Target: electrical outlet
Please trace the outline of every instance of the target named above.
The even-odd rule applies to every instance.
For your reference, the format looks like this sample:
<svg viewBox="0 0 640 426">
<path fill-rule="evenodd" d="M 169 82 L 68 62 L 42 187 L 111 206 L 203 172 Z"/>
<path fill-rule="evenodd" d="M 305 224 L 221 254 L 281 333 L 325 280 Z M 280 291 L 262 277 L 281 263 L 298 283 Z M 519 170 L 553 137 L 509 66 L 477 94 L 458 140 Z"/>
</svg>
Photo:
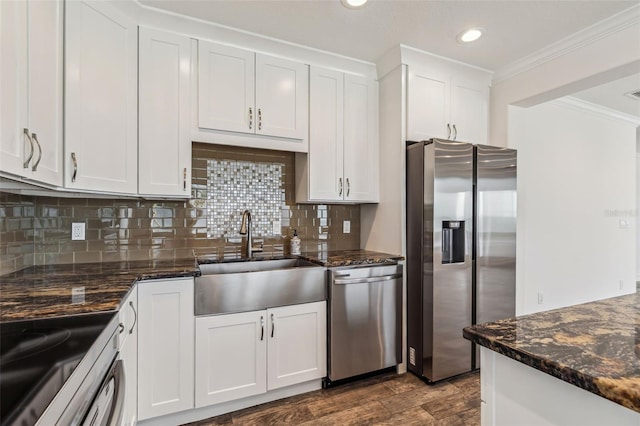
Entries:
<svg viewBox="0 0 640 426">
<path fill-rule="evenodd" d="M 282 231 L 281 226 L 281 222 L 280 220 L 277 220 L 273 221 L 272 229 L 272 233 L 275 235 L 281 235 Z"/>
<path fill-rule="evenodd" d="M 345 220 L 344 222 L 343 220 L 343 233 L 347 234 L 350 233 L 350 222 L 349 220 Z"/>
<path fill-rule="evenodd" d="M 85 240 L 85 224 L 84 222 L 80 222 L 78 223 L 74 222 L 73 224 L 72 222 L 71 235 L 71 239 L 74 240 Z"/>
<path fill-rule="evenodd" d="M 71 293 L 72 299 L 71 303 L 74 304 L 80 304 L 85 302 L 85 287 L 73 287 Z"/>
<path fill-rule="evenodd" d="M 543 293 L 539 292 L 538 295 L 538 303 L 539 305 L 543 304 Z"/>
<path fill-rule="evenodd" d="M 624 282 L 623 280 L 619 280 L 619 289 L 622 290 L 624 289 Z"/>
</svg>

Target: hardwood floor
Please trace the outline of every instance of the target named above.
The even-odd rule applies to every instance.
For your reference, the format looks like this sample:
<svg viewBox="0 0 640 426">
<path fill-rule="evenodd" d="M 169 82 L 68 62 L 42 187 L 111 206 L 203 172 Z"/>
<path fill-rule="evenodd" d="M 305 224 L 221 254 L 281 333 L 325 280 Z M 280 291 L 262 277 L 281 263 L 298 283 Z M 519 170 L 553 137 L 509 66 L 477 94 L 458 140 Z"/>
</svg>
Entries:
<svg viewBox="0 0 640 426">
<path fill-rule="evenodd" d="M 479 372 L 474 372 L 432 385 L 427 385 L 412 374 L 397 375 L 389 373 L 336 387 L 308 393 L 226 414 L 190 424 L 190 426 L 237 425 L 412 425 L 457 426 L 480 425 L 480 397 Z"/>
</svg>

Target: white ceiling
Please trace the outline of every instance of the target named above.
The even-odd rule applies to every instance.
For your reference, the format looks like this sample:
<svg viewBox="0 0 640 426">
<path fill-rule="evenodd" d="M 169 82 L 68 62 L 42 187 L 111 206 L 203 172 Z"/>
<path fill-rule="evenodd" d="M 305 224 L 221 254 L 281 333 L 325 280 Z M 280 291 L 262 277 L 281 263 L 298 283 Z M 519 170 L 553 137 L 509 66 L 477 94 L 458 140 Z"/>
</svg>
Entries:
<svg viewBox="0 0 640 426">
<path fill-rule="evenodd" d="M 356 10 L 344 8 L 339 0 L 139 0 L 143 4 L 287 41 L 372 62 L 376 61 L 389 49 L 401 43 L 420 49 L 492 70 L 496 70 L 575 32 L 637 4 L 638 0 L 627 1 L 611 0 L 532 1 L 520 0 L 497 1 L 477 0 L 465 1 L 451 0 L 443 1 L 421 0 L 371 0 L 364 8 Z M 485 27 L 486 36 L 474 44 L 461 45 L 456 42 L 457 33 L 472 26 Z"/>
<path fill-rule="evenodd" d="M 571 96 L 596 104 L 597 104 L 640 118 L 640 99 L 627 96 L 626 93 L 640 91 L 640 73 L 620 79 L 577 93 Z"/>
<path fill-rule="evenodd" d="M 201 19 L 234 28 L 370 62 L 374 62 L 392 47 L 403 44 L 488 69 L 496 71 L 553 43 L 638 4 L 638 0 L 463 0 L 371 0 L 363 9 L 346 9 L 339 0 L 138 0 L 141 4 Z M 640 117 L 640 101 L 625 97 L 624 93 L 640 89 L 640 74 L 575 94 L 578 98 L 616 110 Z M 461 31 L 471 27 L 482 27 L 486 29 L 486 35 L 475 43 L 464 45 L 457 43 L 456 37 Z"/>
</svg>

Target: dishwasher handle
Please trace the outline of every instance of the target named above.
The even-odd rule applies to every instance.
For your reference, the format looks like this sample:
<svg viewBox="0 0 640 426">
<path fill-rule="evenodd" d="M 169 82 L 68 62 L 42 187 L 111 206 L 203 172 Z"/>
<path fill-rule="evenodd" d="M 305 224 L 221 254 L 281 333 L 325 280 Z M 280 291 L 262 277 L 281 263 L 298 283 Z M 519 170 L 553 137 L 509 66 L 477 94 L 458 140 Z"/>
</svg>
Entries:
<svg viewBox="0 0 640 426">
<path fill-rule="evenodd" d="M 402 278 L 402 273 L 395 274 L 362 278 L 351 278 L 341 279 L 339 275 L 333 280 L 333 284 L 342 285 L 364 283 L 368 283 L 386 281 Z"/>
</svg>

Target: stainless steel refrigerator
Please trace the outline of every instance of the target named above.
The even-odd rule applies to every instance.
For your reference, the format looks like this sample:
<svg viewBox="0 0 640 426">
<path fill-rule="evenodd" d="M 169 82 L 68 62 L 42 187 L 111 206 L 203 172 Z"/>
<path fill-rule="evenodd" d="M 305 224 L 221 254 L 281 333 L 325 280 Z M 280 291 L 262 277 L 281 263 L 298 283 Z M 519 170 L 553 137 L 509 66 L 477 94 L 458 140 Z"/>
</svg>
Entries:
<svg viewBox="0 0 640 426">
<path fill-rule="evenodd" d="M 433 139 L 428 141 L 407 143 L 407 323 L 408 369 L 425 380 L 432 382 L 470 371 L 479 367 L 478 352 L 471 342 L 463 338 L 461 329 L 472 324 L 493 321 L 515 315 L 516 196 L 517 156 L 515 150 L 446 140 Z"/>
</svg>

